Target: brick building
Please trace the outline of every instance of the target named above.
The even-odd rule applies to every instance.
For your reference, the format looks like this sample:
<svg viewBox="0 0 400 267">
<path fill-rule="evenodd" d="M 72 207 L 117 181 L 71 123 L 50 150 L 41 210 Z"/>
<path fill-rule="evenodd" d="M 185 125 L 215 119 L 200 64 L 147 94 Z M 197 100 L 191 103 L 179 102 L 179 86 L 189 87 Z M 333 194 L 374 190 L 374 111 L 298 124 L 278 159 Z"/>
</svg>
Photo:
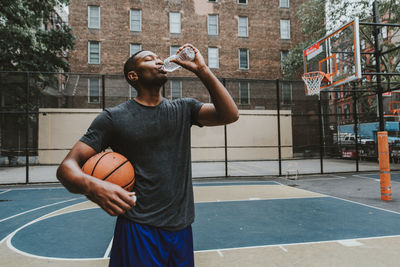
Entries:
<svg viewBox="0 0 400 267">
<path fill-rule="evenodd" d="M 191 43 L 198 48 L 217 77 L 227 78 L 227 87 L 241 108 L 251 108 L 274 109 L 275 99 L 270 104 L 265 100 L 271 92 L 275 92 L 275 83 L 261 83 L 257 80 L 273 80 L 281 77 L 281 60 L 292 47 L 300 41 L 302 37 L 295 14 L 298 7 L 304 0 L 164 0 L 122 0 L 117 2 L 110 0 L 89 0 L 81 1 L 73 0 L 69 7 L 69 23 L 77 37 L 75 49 L 68 54 L 72 72 L 81 73 L 113 74 L 104 78 L 100 76 L 83 76 L 71 77 L 65 89 L 75 96 L 81 94 L 85 95 L 80 104 L 96 105 L 101 101 L 102 83 L 105 83 L 105 95 L 112 96 L 130 97 L 136 92 L 123 81 L 123 64 L 131 54 L 140 49 L 151 50 L 163 58 L 175 53 L 176 49 L 186 43 Z M 179 70 L 170 74 L 170 80 L 164 88 L 166 98 L 192 96 L 204 101 L 209 101 L 208 94 L 191 73 L 185 70 Z M 287 102 L 292 98 L 292 87 L 287 84 L 283 86 L 282 99 Z M 177 77 L 187 77 L 182 79 Z"/>
</svg>

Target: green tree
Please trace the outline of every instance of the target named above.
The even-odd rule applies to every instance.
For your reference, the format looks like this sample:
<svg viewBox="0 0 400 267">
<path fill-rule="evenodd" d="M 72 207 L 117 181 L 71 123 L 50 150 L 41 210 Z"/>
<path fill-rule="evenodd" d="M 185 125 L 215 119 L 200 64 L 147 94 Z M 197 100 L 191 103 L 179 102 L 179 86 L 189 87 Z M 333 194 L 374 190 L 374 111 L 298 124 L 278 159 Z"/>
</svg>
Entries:
<svg viewBox="0 0 400 267">
<path fill-rule="evenodd" d="M 10 165 L 14 165 L 16 156 L 24 155 L 25 146 L 30 147 L 29 155 L 35 155 L 37 146 L 37 130 L 38 126 L 37 113 L 40 106 L 57 105 L 58 99 L 56 95 L 59 91 L 60 85 L 65 77 L 57 74 L 44 74 L 44 72 L 61 72 L 70 70 L 68 62 L 65 58 L 65 53 L 74 48 L 74 38 L 71 28 L 62 21 L 55 11 L 59 7 L 65 6 L 71 1 L 67 0 L 0 0 L 0 72 L 0 94 L 0 110 L 9 112 L 0 115 L 0 150 L 2 155 L 8 156 Z M 29 115 L 22 113 L 29 110 Z M 25 135 L 29 132 L 28 141 Z"/>
<path fill-rule="evenodd" d="M 296 79 L 300 76 L 303 71 L 303 50 L 308 46 L 324 36 L 326 33 L 325 24 L 325 0 L 307 0 L 302 4 L 301 4 L 296 14 L 300 22 L 301 26 L 301 30 L 304 36 L 305 41 L 298 44 L 292 49 L 289 52 L 286 58 L 283 62 L 282 70 L 285 78 L 290 79 Z"/>
<path fill-rule="evenodd" d="M 66 51 L 74 49 L 74 39 L 71 28 L 67 25 L 63 23 L 55 26 L 54 13 L 55 7 L 61 5 L 66 5 L 71 1 L 67 0 L 1 0 L 0 5 L 0 70 L 11 71 L 33 71 L 52 72 L 61 70 L 68 71 L 70 66 L 63 56 Z"/>
</svg>

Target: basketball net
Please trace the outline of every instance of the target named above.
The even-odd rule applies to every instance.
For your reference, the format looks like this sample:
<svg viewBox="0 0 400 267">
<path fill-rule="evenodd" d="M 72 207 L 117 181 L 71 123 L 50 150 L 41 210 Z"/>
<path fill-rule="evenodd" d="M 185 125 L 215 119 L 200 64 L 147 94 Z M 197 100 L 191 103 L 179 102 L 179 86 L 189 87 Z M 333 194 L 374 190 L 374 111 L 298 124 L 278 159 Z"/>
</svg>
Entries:
<svg viewBox="0 0 400 267">
<path fill-rule="evenodd" d="M 313 72 L 309 72 L 302 75 L 302 78 L 305 83 L 307 88 L 306 93 L 308 95 L 319 95 L 320 91 L 321 83 L 325 76 L 325 72 L 315 71 Z"/>
</svg>

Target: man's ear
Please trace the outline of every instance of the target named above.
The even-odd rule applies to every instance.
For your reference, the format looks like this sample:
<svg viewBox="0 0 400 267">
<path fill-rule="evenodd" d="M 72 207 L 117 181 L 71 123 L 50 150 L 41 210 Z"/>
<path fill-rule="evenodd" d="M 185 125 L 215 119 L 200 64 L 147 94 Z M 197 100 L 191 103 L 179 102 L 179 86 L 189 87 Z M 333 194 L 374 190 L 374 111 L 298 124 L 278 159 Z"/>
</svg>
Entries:
<svg viewBox="0 0 400 267">
<path fill-rule="evenodd" d="M 134 82 L 136 82 L 138 80 L 138 76 L 136 72 L 135 71 L 131 71 L 129 72 L 128 73 L 128 79 Z"/>
</svg>

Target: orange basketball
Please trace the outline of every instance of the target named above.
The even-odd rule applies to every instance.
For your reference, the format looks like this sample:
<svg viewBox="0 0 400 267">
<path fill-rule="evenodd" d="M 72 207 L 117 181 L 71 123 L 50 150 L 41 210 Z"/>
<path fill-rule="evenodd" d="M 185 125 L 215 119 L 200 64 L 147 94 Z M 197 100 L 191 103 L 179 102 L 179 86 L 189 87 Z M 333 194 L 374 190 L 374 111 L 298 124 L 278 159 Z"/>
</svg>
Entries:
<svg viewBox="0 0 400 267">
<path fill-rule="evenodd" d="M 132 165 L 127 158 L 120 154 L 115 152 L 102 152 L 95 155 L 88 159 L 82 168 L 83 172 L 87 174 L 102 180 L 116 184 L 128 191 L 132 191 L 135 179 L 134 169 Z"/>
</svg>

